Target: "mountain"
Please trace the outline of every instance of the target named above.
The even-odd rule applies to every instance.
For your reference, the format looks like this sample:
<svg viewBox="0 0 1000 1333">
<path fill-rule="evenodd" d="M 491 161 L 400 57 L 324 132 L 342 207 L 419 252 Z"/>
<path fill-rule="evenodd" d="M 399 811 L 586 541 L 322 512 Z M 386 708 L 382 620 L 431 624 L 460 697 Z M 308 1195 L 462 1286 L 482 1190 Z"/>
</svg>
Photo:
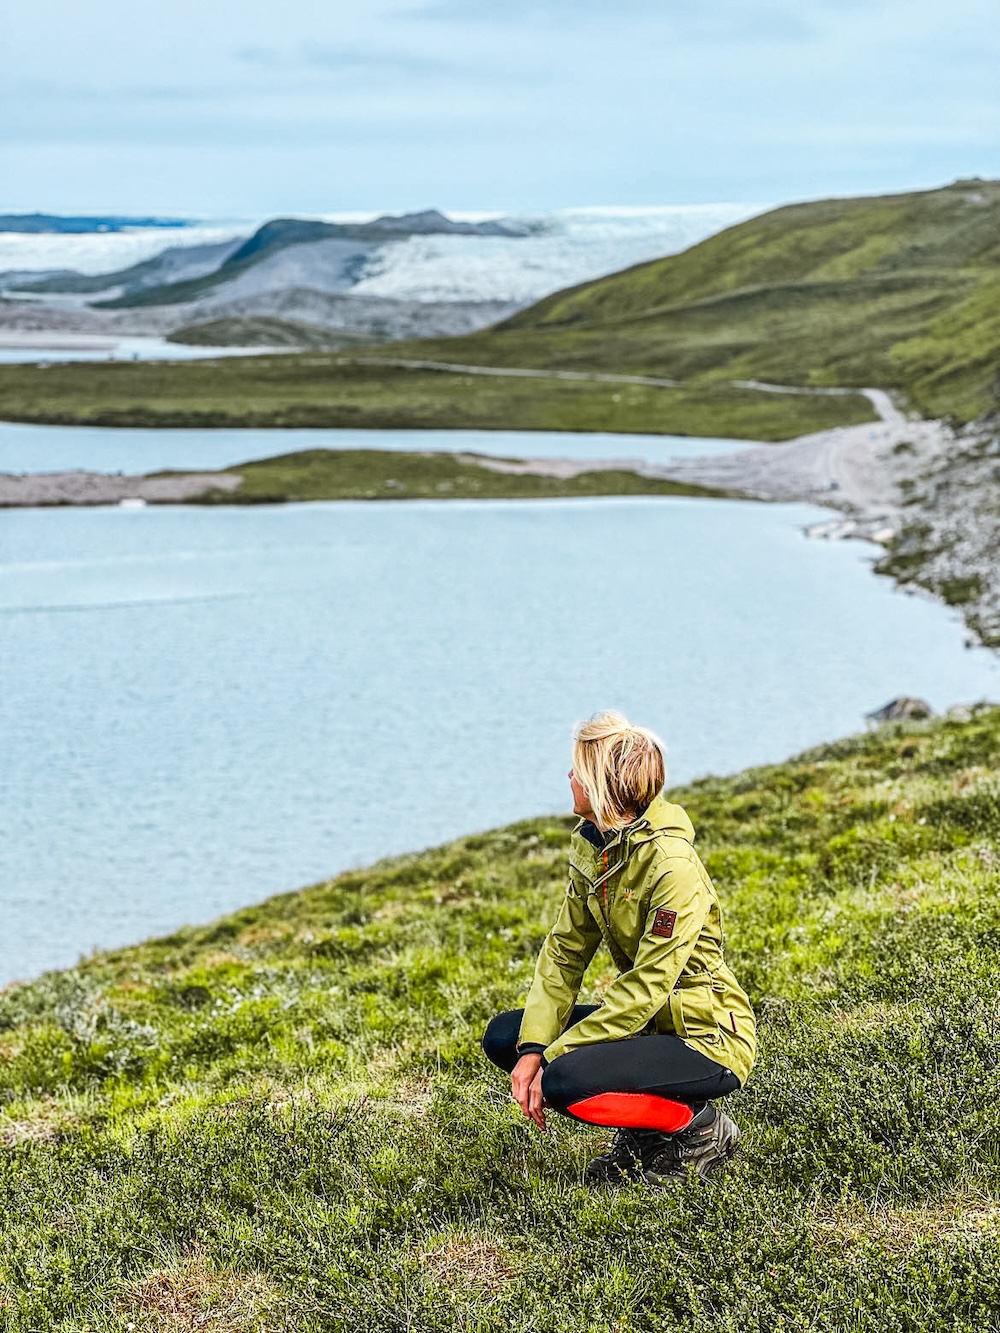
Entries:
<svg viewBox="0 0 1000 1333">
<path fill-rule="evenodd" d="M 900 391 L 925 414 L 967 421 L 996 406 L 1000 392 L 1000 182 L 976 179 L 929 192 L 814 202 L 779 208 L 721 232 L 686 251 L 551 295 L 496 327 L 455 342 L 420 344 L 419 356 L 454 361 L 651 374 L 709 386 L 724 381 L 756 379 L 791 385 L 840 386 L 872 385 Z"/>
<path fill-rule="evenodd" d="M 539 217 L 455 223 L 436 211 L 336 225 L 308 219 L 274 219 L 262 227 L 196 226 L 156 253 L 158 231 L 141 234 L 141 245 L 124 236 L 94 235 L 65 249 L 54 237 L 24 238 L 6 248 L 12 268 L 0 273 L 0 329 L 73 332 L 111 337 L 138 334 L 194 336 L 221 334 L 230 345 L 246 336 L 259 345 L 279 317 L 293 322 L 283 333 L 282 345 L 301 332 L 303 347 L 324 339 L 326 326 L 374 341 L 455 336 L 488 326 L 554 290 L 679 250 L 752 213 L 748 205 L 644 210 L 564 210 Z M 102 303 L 126 298 L 120 307 L 105 309 Z M 82 271 L 68 271 L 69 254 Z"/>
<path fill-rule="evenodd" d="M 83 295 L 107 293 L 119 288 L 127 292 L 139 292 L 146 289 L 198 278 L 214 272 L 242 242 L 238 239 L 221 243 L 169 247 L 153 257 L 123 269 L 97 274 L 87 274 L 66 270 L 40 276 L 4 274 L 9 291 L 37 294 L 76 294 Z"/>
<path fill-rule="evenodd" d="M 293 247 L 311 247 L 313 281 L 300 274 L 296 284 L 330 292 L 347 291 L 377 247 L 416 235 L 490 236 L 516 238 L 530 234 L 527 224 L 492 220 L 474 223 L 454 221 L 434 209 L 418 213 L 380 217 L 365 223 L 337 223 L 291 218 L 274 219 L 262 225 L 246 240 L 225 245 L 192 247 L 189 256 L 181 246 L 126 269 L 100 275 L 56 274 L 34 281 L 18 281 L 10 290 L 34 294 L 107 294 L 104 300 L 93 303 L 96 308 L 109 309 L 184 304 L 220 292 L 230 298 L 251 293 L 225 289 L 269 259 Z M 253 293 L 276 289 L 278 283 L 256 280 L 252 285 Z"/>
</svg>

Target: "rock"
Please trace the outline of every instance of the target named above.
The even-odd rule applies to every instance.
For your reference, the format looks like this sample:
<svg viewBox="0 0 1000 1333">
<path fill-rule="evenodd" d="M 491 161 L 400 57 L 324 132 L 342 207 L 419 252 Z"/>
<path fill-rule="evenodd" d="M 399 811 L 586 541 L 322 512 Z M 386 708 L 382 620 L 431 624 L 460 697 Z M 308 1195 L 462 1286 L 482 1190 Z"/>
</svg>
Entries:
<svg viewBox="0 0 1000 1333">
<path fill-rule="evenodd" d="M 827 520 L 812 524 L 804 528 L 804 532 L 807 538 L 837 541 L 857 536 L 857 523 L 852 519 L 837 518 L 839 519 Z"/>
<path fill-rule="evenodd" d="M 902 696 L 896 698 L 879 708 L 865 715 L 866 721 L 876 725 L 888 722 L 920 720 L 934 716 L 932 707 L 921 699 Z"/>
<path fill-rule="evenodd" d="M 892 542 L 895 537 L 896 533 L 895 529 L 890 526 L 882 526 L 875 528 L 868 533 L 869 539 L 873 542 L 882 545 L 887 545 Z"/>
</svg>

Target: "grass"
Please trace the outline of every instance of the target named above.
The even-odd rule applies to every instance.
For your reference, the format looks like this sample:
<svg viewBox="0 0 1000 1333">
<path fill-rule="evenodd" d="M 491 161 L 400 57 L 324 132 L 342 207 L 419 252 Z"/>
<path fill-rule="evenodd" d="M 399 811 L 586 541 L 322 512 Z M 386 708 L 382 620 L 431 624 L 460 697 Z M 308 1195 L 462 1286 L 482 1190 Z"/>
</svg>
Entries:
<svg viewBox="0 0 1000 1333">
<path fill-rule="evenodd" d="M 606 369 L 632 368 L 706 384 L 718 379 L 756 379 L 798 385 L 875 386 L 897 391 L 924 414 L 968 421 L 995 407 L 1000 381 L 1000 324 L 996 315 L 1000 257 L 1000 182 L 965 181 L 941 190 L 904 195 L 824 201 L 781 208 L 729 229 L 684 252 L 547 298 L 491 332 L 462 340 L 469 360 L 474 350 L 489 359 L 571 366 L 599 363 Z"/>
<path fill-rule="evenodd" d="M 730 957 L 761 1016 L 762 1057 L 753 1079 L 730 1103 L 744 1131 L 744 1154 L 705 1189 L 588 1191 L 580 1173 L 601 1134 L 560 1121 L 544 1139 L 530 1132 L 477 1048 L 491 1013 L 521 1002 L 544 931 L 563 890 L 568 819 L 539 818 L 398 859 L 8 989 L 0 998 L 0 1323 L 13 1333 L 30 1330 L 410 1330 L 722 1331 L 946 1329 L 953 1333 L 996 1328 L 1000 1293 L 1000 898 L 999 709 L 972 719 L 893 726 L 820 748 L 781 765 L 696 783 L 678 794 L 701 830 L 700 845 L 726 905 Z M 596 992 L 611 974 L 605 958 L 589 978 Z"/>
<path fill-rule="evenodd" d="M 569 478 L 498 472 L 489 461 L 455 454 L 368 450 L 318 450 L 306 450 L 240 465 L 220 473 L 204 473 L 209 488 L 213 476 L 239 474 L 244 479 L 238 490 L 209 490 L 195 502 L 229 504 L 298 501 L 378 499 L 520 499 L 644 494 L 655 495 L 724 496 L 727 492 L 645 477 L 628 469 L 587 471 Z"/>
<path fill-rule="evenodd" d="M 684 434 L 772 440 L 872 418 L 872 407 L 862 396 L 810 397 L 756 392 L 724 384 L 678 389 L 596 382 L 485 377 L 357 363 L 346 356 L 314 354 L 222 358 L 218 361 L 20 365 L 0 366 L 0 420 L 76 425 L 175 427 L 327 427 L 552 430 Z"/>
</svg>

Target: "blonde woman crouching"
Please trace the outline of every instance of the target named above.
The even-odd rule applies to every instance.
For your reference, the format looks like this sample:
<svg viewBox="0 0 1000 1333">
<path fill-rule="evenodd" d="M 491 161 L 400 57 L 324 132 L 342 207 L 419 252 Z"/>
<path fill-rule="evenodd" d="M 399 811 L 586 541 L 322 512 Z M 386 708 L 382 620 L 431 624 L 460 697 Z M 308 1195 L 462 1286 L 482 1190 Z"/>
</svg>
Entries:
<svg viewBox="0 0 1000 1333">
<path fill-rule="evenodd" d="M 683 809 L 664 800 L 665 762 L 658 738 L 614 712 L 599 713 L 576 729 L 570 780 L 578 822 L 570 843 L 569 885 L 557 919 L 543 944 L 524 1009 L 501 1013 L 491 1021 L 482 1043 L 491 1062 L 511 1074 L 512 1095 L 527 1118 L 544 1131 L 546 1107 L 579 1121 L 616 1128 L 611 1146 L 586 1167 L 589 1182 L 621 1183 L 629 1179 L 660 1186 L 694 1174 L 702 1179 L 734 1153 L 739 1139 L 737 1124 L 712 1102 L 744 1085 L 756 1055 L 755 1021 L 749 1001 L 724 960 L 722 919 L 716 891 L 693 846 L 694 829 Z M 598 1006 L 576 1004 L 584 973 L 603 939 L 619 972 Z"/>
</svg>

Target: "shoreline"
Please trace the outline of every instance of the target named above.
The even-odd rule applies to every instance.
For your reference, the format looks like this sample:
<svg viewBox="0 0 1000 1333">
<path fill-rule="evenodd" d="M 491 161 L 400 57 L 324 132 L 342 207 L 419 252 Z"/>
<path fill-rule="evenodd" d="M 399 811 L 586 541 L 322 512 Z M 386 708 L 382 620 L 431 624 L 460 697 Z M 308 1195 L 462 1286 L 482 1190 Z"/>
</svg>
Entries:
<svg viewBox="0 0 1000 1333">
<path fill-rule="evenodd" d="M 984 497 L 983 483 L 996 447 L 980 429 L 957 431 L 938 419 L 909 419 L 883 390 L 849 390 L 868 399 L 880 420 L 812 432 L 779 444 L 750 440 L 728 453 L 679 458 L 660 463 L 637 459 L 498 458 L 465 452 L 308 451 L 212 471 L 131 475 L 76 471 L 0 475 L 0 508 L 197 503 L 230 504 L 352 499 L 508 499 L 635 494 L 681 494 L 749 501 L 809 503 L 838 512 L 844 517 L 812 524 L 805 535 L 830 540 L 853 538 L 873 542 L 885 552 L 874 568 L 904 588 L 920 588 L 960 611 L 970 632 L 968 643 L 1000 648 L 1000 571 L 996 557 L 999 526 Z M 413 472 L 414 459 L 423 459 L 422 474 Z M 265 469 L 271 469 L 271 485 L 262 484 Z M 306 463 L 314 469 L 304 481 Z M 775 384 L 768 391 L 788 392 Z"/>
</svg>

